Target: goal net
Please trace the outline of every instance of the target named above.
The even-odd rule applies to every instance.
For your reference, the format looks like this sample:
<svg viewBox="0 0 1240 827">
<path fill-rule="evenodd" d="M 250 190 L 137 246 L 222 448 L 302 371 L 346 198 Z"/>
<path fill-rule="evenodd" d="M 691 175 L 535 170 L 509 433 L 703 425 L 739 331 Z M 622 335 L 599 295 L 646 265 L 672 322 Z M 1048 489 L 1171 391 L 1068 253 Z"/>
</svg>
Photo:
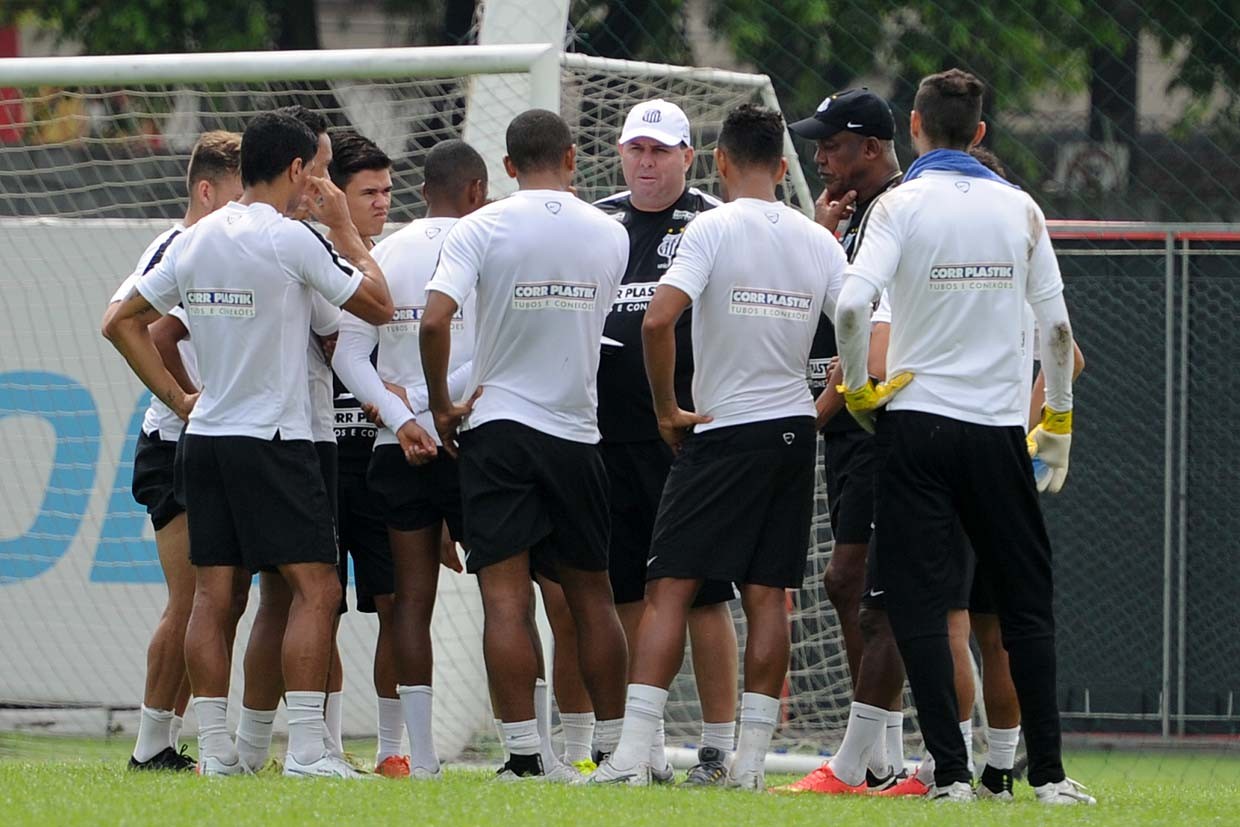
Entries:
<svg viewBox="0 0 1240 827">
<path fill-rule="evenodd" d="M 393 225 L 423 215 L 420 172 L 426 152 L 442 139 L 464 136 L 487 157 L 496 196 L 512 186 L 500 170 L 503 131 L 511 117 L 531 105 L 559 108 L 574 127 L 579 149 L 578 193 L 590 200 L 624 188 L 615 145 L 628 108 L 658 95 L 680 103 L 691 119 L 697 151 L 691 184 L 716 191 L 711 151 L 724 113 L 743 101 L 777 102 L 766 77 L 703 69 L 615 61 L 561 53 L 545 45 L 286 53 L 0 61 L 0 240 L 8 259 L 0 275 L 0 464 L 0 664 L 0 748 L 14 732 L 99 734 L 130 730 L 142 697 L 146 643 L 166 597 L 148 518 L 130 495 L 133 450 L 148 395 L 97 330 L 107 300 L 150 240 L 185 212 L 184 172 L 193 141 L 205 129 L 241 130 L 254 113 L 297 102 L 326 114 L 334 130 L 353 128 L 374 139 L 394 159 Z M 835 746 L 848 716 L 849 678 L 836 620 L 821 585 L 831 546 L 825 491 L 820 478 L 806 586 L 788 597 L 794 613 L 792 666 L 777 747 L 810 751 Z M 436 734 L 441 754 L 451 758 L 490 732 L 490 711 L 481 652 L 481 610 L 474 579 L 443 571 L 434 623 Z M 348 613 L 339 636 L 346 676 L 344 727 L 347 735 L 374 735 L 375 705 L 370 675 L 376 629 L 374 616 Z M 697 739 L 700 716 L 690 674 L 678 677 L 668 709 L 669 743 L 690 744 Z M 794 157 L 783 196 L 804 208 L 810 197 Z M 244 641 L 256 602 L 256 592 L 238 637 Z M 242 685 L 238 657 L 232 691 Z"/>
</svg>

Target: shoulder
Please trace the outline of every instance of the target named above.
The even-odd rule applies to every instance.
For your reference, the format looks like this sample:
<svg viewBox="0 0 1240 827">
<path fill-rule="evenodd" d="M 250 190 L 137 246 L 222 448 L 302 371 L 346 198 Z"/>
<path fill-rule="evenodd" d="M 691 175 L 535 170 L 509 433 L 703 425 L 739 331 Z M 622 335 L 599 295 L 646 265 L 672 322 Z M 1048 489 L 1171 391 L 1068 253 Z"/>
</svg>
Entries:
<svg viewBox="0 0 1240 827">
<path fill-rule="evenodd" d="M 699 211 L 706 211 L 725 205 L 722 200 L 706 192 L 695 187 L 689 187 L 686 191 L 685 196 L 685 200 Z"/>
<path fill-rule="evenodd" d="M 609 213 L 625 210 L 631 207 L 631 192 L 627 190 L 593 201 L 592 206 Z"/>
<path fill-rule="evenodd" d="M 185 228 L 178 224 L 165 230 L 149 243 L 141 257 L 140 261 L 141 273 L 148 272 L 158 265 L 178 238 L 185 234 Z"/>
</svg>

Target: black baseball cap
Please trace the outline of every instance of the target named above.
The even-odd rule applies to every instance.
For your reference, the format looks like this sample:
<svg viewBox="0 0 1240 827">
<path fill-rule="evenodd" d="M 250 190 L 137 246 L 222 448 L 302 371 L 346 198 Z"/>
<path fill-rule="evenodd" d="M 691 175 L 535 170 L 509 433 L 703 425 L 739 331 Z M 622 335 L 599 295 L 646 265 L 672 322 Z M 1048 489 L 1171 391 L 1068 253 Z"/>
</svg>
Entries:
<svg viewBox="0 0 1240 827">
<path fill-rule="evenodd" d="M 843 91 L 827 97 L 819 106 L 813 116 L 800 120 L 789 125 L 791 132 L 799 136 L 813 140 L 824 139 L 842 131 L 885 140 L 893 139 L 895 130 L 894 117 L 886 100 L 865 88 Z"/>
</svg>

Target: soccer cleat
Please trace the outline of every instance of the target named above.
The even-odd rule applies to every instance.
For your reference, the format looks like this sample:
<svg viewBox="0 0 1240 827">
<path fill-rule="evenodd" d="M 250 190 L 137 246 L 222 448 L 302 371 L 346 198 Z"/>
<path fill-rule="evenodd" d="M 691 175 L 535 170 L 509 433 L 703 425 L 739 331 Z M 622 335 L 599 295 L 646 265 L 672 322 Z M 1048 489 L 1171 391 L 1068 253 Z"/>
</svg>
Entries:
<svg viewBox="0 0 1240 827">
<path fill-rule="evenodd" d="M 684 784 L 688 786 L 704 787 L 725 785 L 728 773 L 728 768 L 725 751 L 712 747 L 700 747 L 698 751 L 698 763 L 689 769 Z"/>
<path fill-rule="evenodd" d="M 944 787 L 935 787 L 927 794 L 927 798 L 936 802 L 959 803 L 974 803 L 976 799 L 971 784 L 959 780 Z"/>
<path fill-rule="evenodd" d="M 543 771 L 540 756 L 522 756 L 510 756 L 507 762 L 497 770 L 495 780 L 502 782 L 531 781 L 539 781 L 543 779 Z"/>
<path fill-rule="evenodd" d="M 1002 770 L 986 765 L 983 770 L 979 783 L 975 790 L 978 799 L 993 800 L 1008 802 L 1013 801 L 1013 774 L 1011 770 Z"/>
<path fill-rule="evenodd" d="M 410 772 L 409 777 L 411 781 L 440 781 L 443 777 L 442 767 L 432 770 L 427 767 L 413 767 Z"/>
<path fill-rule="evenodd" d="M 586 777 L 576 767 L 558 759 L 550 770 L 543 773 L 542 779 L 548 783 L 571 785 L 578 785 L 586 783 Z"/>
<path fill-rule="evenodd" d="M 933 788 L 921 781 L 915 773 L 884 789 L 869 792 L 871 795 L 886 797 L 927 796 Z"/>
<path fill-rule="evenodd" d="M 651 766 L 651 780 L 654 785 L 673 785 L 676 783 L 675 778 L 675 771 L 671 764 L 667 762 L 662 770 L 656 770 Z"/>
<path fill-rule="evenodd" d="M 587 776 L 591 774 L 596 770 L 598 765 L 591 758 L 587 758 L 572 762 L 572 766 L 578 770 L 583 776 Z"/>
<path fill-rule="evenodd" d="M 752 770 L 743 771 L 738 774 L 732 771 L 736 769 L 734 765 L 729 771 L 724 787 L 731 789 L 739 789 L 758 792 L 765 791 L 765 782 L 764 771 L 762 767 Z"/>
<path fill-rule="evenodd" d="M 346 779 L 350 780 L 369 779 L 369 775 L 359 771 L 341 757 L 326 752 L 316 760 L 304 764 L 298 761 L 291 751 L 286 754 L 283 770 L 283 776 L 288 777 L 309 778 L 313 777 Z"/>
<path fill-rule="evenodd" d="M 128 765 L 128 770 L 139 771 L 160 771 L 181 772 L 194 771 L 197 766 L 197 762 L 187 754 L 187 746 L 182 746 L 179 752 L 175 750 L 170 746 L 162 750 L 148 760 L 140 762 L 131 756 Z"/>
<path fill-rule="evenodd" d="M 1061 781 L 1048 783 L 1034 788 L 1037 799 L 1040 803 L 1051 805 L 1096 805 L 1096 799 L 1085 792 L 1086 788 L 1068 777 Z"/>
<path fill-rule="evenodd" d="M 388 778 L 410 778 L 410 757 L 403 755 L 389 755 L 376 765 L 374 774 Z"/>
<path fill-rule="evenodd" d="M 651 771 L 648 763 L 639 763 L 635 767 L 624 769 L 615 768 L 609 755 L 598 767 L 588 780 L 589 785 L 597 785 L 608 784 L 634 786 L 649 786 L 651 782 Z"/>
<path fill-rule="evenodd" d="M 196 771 L 199 776 L 208 777 L 224 777 L 251 774 L 249 769 L 239 758 L 234 764 L 226 764 L 216 757 L 212 756 L 202 756 L 196 764 Z"/>
<path fill-rule="evenodd" d="M 881 777 L 877 776 L 872 770 L 867 769 L 866 774 L 866 786 L 868 794 L 876 794 L 876 793 L 894 786 L 906 777 L 903 771 L 899 776 L 891 771 Z M 889 767 L 890 770 L 894 769 Z"/>
<path fill-rule="evenodd" d="M 831 769 L 829 763 L 825 763 L 802 779 L 790 784 L 773 788 L 773 792 L 788 793 L 803 793 L 808 792 L 831 795 L 848 794 L 866 794 L 866 786 L 864 782 L 856 785 L 850 785 L 839 779 Z"/>
</svg>

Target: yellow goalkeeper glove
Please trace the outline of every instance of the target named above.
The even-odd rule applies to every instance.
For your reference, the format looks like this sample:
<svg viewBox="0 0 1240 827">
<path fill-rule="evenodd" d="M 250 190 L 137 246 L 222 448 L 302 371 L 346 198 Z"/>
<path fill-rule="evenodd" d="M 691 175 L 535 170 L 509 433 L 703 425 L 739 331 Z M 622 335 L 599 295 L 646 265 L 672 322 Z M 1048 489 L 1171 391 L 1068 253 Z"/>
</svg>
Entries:
<svg viewBox="0 0 1240 827">
<path fill-rule="evenodd" d="M 895 394 L 909 384 L 915 376 L 910 372 L 904 372 L 876 385 L 872 380 L 867 380 L 866 384 L 856 390 L 848 390 L 845 385 L 837 385 L 837 391 L 843 395 L 847 410 L 866 431 L 873 433 L 875 429 L 873 413 L 888 403 Z"/>
<path fill-rule="evenodd" d="M 1072 425 L 1072 411 L 1058 412 L 1044 407 L 1042 421 L 1027 435 L 1027 443 L 1031 457 L 1041 461 L 1048 468 L 1048 473 L 1038 475 L 1037 484 L 1039 492 L 1046 491 L 1057 493 L 1062 489 L 1068 472 Z"/>
</svg>

